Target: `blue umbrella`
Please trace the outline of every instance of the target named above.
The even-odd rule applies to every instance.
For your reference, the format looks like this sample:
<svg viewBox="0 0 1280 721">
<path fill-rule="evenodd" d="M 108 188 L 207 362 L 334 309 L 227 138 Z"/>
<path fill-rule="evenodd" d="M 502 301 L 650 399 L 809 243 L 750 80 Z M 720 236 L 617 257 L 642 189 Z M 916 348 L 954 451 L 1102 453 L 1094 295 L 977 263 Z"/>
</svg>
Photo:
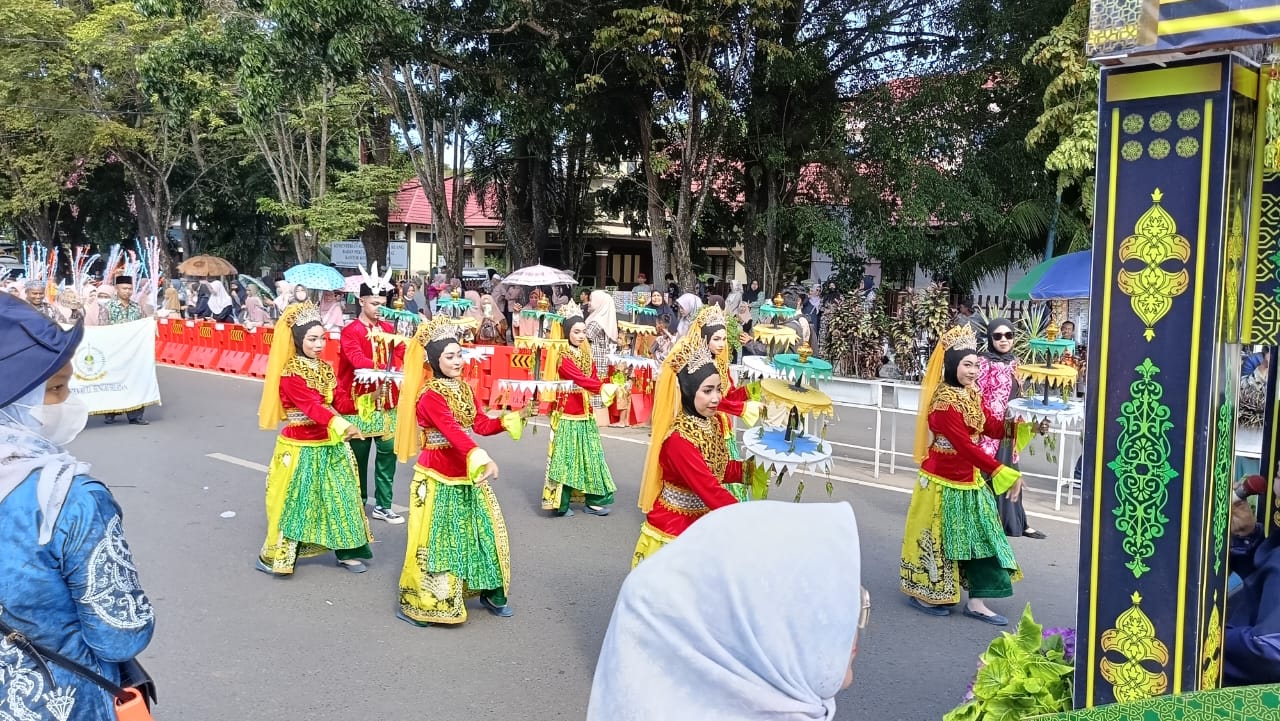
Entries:
<svg viewBox="0 0 1280 721">
<path fill-rule="evenodd" d="M 1061 300 L 1089 298 L 1092 275 L 1092 254 L 1090 249 L 1052 258 L 1038 265 L 1008 291 L 1007 296 L 1012 300 Z"/>
<path fill-rule="evenodd" d="M 284 274 L 285 280 L 295 285 L 301 285 L 309 289 L 333 291 L 342 291 L 345 284 L 345 279 L 336 269 L 317 263 L 306 263 L 298 265 L 286 270 Z"/>
</svg>

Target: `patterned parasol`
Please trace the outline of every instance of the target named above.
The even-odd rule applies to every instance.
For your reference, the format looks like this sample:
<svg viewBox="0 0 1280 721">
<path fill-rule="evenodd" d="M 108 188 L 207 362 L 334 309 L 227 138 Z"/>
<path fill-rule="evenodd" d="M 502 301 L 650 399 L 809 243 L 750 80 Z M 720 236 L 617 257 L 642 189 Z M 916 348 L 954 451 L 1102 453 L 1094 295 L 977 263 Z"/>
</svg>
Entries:
<svg viewBox="0 0 1280 721">
<path fill-rule="evenodd" d="M 286 270 L 284 274 L 285 280 L 295 285 L 301 285 L 309 289 L 317 290 L 340 291 L 344 289 L 346 280 L 336 269 L 317 263 L 306 263 L 298 265 Z"/>
<path fill-rule="evenodd" d="M 576 281 L 571 274 L 565 271 L 542 265 L 536 265 L 519 269 L 509 274 L 502 281 L 508 285 L 531 286 L 575 285 Z"/>
<path fill-rule="evenodd" d="M 224 259 L 215 256 L 205 255 L 199 255 L 188 259 L 178 265 L 177 270 L 182 276 L 199 277 L 218 277 L 236 275 L 238 270 L 230 263 Z"/>
</svg>

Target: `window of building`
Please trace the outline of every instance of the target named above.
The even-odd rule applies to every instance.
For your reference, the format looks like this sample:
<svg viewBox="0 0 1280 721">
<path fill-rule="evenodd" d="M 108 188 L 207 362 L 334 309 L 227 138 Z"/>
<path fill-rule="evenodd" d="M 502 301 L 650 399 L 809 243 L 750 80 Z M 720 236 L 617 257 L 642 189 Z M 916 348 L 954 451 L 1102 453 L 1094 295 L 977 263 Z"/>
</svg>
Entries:
<svg viewBox="0 0 1280 721">
<path fill-rule="evenodd" d="M 436 232 L 426 231 L 415 231 L 414 237 L 416 243 L 429 243 L 433 244 L 437 242 Z"/>
<path fill-rule="evenodd" d="M 474 243 L 473 235 L 468 234 L 463 236 L 463 246 L 468 248 L 473 247 Z"/>
</svg>

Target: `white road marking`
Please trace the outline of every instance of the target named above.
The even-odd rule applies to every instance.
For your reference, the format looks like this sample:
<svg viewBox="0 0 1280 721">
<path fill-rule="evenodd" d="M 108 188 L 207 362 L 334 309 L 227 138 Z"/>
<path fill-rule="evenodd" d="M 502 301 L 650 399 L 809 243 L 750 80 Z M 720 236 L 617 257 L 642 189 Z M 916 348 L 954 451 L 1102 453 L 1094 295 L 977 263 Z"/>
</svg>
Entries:
<svg viewBox="0 0 1280 721">
<path fill-rule="evenodd" d="M 157 363 L 157 368 L 163 368 L 215 376 L 235 380 L 248 381 L 261 384 L 265 380 L 250 376 L 235 375 L 217 371 L 193 368 L 182 366 L 177 366 L 161 363 Z"/>
<path fill-rule="evenodd" d="M 829 476 L 803 474 L 815 479 L 826 479 L 910 495 L 912 489 L 891 485 L 834 475 Z M 219 453 L 210 453 L 210 458 L 265 473 L 268 468 L 264 465 Z M 233 379 L 245 380 L 261 383 L 262 379 L 233 375 L 212 371 L 165 365 L 164 367 Z M 1077 525 L 1081 524 L 1079 519 L 1027 510 L 1028 517 Z M 625 437 L 602 432 L 601 438 L 640 445 L 649 445 L 649 439 Z M 550 428 L 546 422 L 537 421 L 530 424 L 542 428 Z M 399 513 L 406 512 L 407 508 L 394 504 L 392 509 Z"/>
<path fill-rule="evenodd" d="M 220 453 L 210 453 L 205 457 L 239 466 L 265 474 L 268 470 L 268 466 L 255 462 Z"/>
<path fill-rule="evenodd" d="M 259 472 L 265 474 L 268 470 L 268 466 L 252 461 L 220 453 L 208 453 L 206 457 Z M 398 513 L 407 513 L 409 508 L 396 504 L 392 504 L 392 510 Z"/>
</svg>

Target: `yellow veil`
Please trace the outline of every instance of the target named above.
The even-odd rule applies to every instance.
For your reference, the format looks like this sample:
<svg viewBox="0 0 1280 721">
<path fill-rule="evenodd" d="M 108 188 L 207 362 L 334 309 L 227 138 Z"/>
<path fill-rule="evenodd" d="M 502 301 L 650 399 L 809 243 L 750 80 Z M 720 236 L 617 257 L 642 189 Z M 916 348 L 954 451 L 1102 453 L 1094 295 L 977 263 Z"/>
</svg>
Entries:
<svg viewBox="0 0 1280 721">
<path fill-rule="evenodd" d="M 695 351 L 705 348 L 699 323 L 696 318 L 688 333 L 677 341 L 674 348 L 664 361 L 655 384 L 651 417 L 651 439 L 643 469 L 638 506 L 644 512 L 648 514 L 661 490 L 662 480 L 659 459 L 661 449 L 681 408 L 680 390 L 677 375 L 689 362 Z"/>
<path fill-rule="evenodd" d="M 954 348 L 968 348 L 976 351 L 977 343 L 976 336 L 971 326 L 966 323 L 949 329 L 943 333 L 931 356 L 921 380 L 913 448 L 913 457 L 917 464 L 923 463 L 933 436 L 928 426 L 928 417 L 932 409 L 934 393 L 943 382 L 945 352 Z"/>
<path fill-rule="evenodd" d="M 260 430 L 273 430 L 285 419 L 285 415 L 279 389 L 280 382 L 284 368 L 296 355 L 295 343 L 292 335 L 292 328 L 300 322 L 320 322 L 321 318 L 318 308 L 309 301 L 289 305 L 282 314 L 274 328 L 258 413 Z"/>
<path fill-rule="evenodd" d="M 400 386 L 396 430 L 394 437 L 394 448 L 397 458 L 402 462 L 408 462 L 416 457 L 420 450 L 420 435 L 417 420 L 417 403 L 426 382 L 432 375 L 426 356 L 426 347 L 430 342 L 447 338 L 456 340 L 462 329 L 442 314 L 430 320 L 420 324 L 406 349 L 404 361 L 404 376 Z"/>
</svg>

